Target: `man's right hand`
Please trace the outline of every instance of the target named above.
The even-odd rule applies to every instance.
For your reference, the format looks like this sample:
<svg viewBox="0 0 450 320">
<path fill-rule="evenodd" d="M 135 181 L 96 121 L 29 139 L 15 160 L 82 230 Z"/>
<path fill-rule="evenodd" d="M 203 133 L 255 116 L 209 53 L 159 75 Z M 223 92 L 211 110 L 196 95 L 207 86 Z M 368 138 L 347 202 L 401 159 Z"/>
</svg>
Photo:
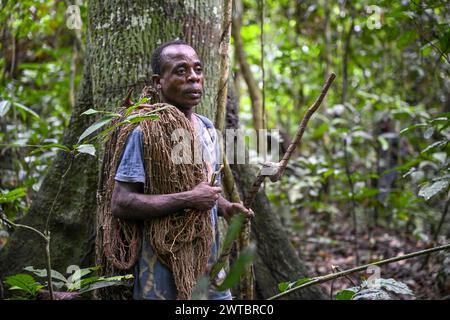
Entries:
<svg viewBox="0 0 450 320">
<path fill-rule="evenodd" d="M 210 186 L 207 182 L 201 182 L 190 191 L 190 196 L 188 201 L 191 208 L 203 211 L 211 209 L 216 203 L 219 198 L 219 194 L 221 193 L 221 188 L 219 187 Z"/>
</svg>

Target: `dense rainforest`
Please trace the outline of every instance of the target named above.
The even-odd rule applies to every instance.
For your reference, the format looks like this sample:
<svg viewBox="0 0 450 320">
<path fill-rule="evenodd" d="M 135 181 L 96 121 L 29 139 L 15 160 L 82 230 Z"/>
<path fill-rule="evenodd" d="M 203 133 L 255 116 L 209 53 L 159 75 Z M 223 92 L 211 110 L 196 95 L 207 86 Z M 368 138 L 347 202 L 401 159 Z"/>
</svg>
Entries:
<svg viewBox="0 0 450 320">
<path fill-rule="evenodd" d="M 225 282 L 236 299 L 450 299 L 450 253 L 446 252 L 450 237 L 450 148 L 450 2 L 445 0 L 403 1 L 294 0 L 270 0 L 92 1 L 0 1 L 0 225 L 0 298 L 49 299 L 93 299 L 92 290 L 111 285 L 130 285 L 130 274 L 95 276 L 96 197 L 107 127 L 132 88 L 131 99 L 137 103 L 141 89 L 151 81 L 151 53 L 160 43 L 181 38 L 194 47 L 204 64 L 205 95 L 195 111 L 210 118 L 218 127 L 250 132 L 267 128 L 280 159 L 293 143 L 300 124 L 332 72 L 336 76 L 320 106 L 312 116 L 279 181 L 264 180 L 251 206 L 256 216 L 242 228 L 242 221 L 220 222 L 231 249 L 229 277 Z M 229 200 L 248 195 L 263 161 L 255 161 L 251 164 L 229 164 L 232 187 L 223 186 Z M 227 84 L 226 109 L 221 119 L 220 92 Z M 246 247 L 238 232 L 249 233 Z M 398 261 L 374 264 L 396 256 Z M 247 157 L 257 156 L 255 149 L 250 148 Z M 401 256 L 430 249 L 413 257 Z M 357 271 L 342 272 L 362 265 Z M 46 270 L 51 262 L 51 277 Z"/>
</svg>

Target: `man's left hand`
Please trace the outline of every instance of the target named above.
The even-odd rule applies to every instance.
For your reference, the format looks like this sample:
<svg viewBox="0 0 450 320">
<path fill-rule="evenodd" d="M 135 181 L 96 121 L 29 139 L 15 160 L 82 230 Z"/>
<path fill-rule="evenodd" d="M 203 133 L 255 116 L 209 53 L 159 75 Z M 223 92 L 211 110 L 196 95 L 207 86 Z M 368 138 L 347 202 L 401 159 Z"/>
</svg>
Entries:
<svg viewBox="0 0 450 320">
<path fill-rule="evenodd" d="M 241 203 L 236 203 L 230 202 L 225 199 L 221 197 L 220 201 L 221 200 L 224 200 L 221 206 L 219 203 L 219 205 L 221 210 L 226 221 L 229 222 L 233 216 L 233 215 L 241 213 L 245 215 L 248 219 L 254 217 L 254 212 L 250 209 L 245 208 L 243 204 Z"/>
</svg>

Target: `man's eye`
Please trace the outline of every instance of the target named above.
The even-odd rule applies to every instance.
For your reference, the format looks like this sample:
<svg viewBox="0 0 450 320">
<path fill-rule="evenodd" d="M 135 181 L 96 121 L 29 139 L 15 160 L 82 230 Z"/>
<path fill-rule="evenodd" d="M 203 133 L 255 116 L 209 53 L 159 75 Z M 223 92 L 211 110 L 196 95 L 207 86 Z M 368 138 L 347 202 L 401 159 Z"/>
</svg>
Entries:
<svg viewBox="0 0 450 320">
<path fill-rule="evenodd" d="M 183 68 L 181 68 L 177 70 L 177 74 L 182 75 L 185 73 L 185 69 Z"/>
<path fill-rule="evenodd" d="M 195 72 L 199 74 L 202 73 L 202 68 L 201 67 L 197 67 L 195 70 Z"/>
</svg>

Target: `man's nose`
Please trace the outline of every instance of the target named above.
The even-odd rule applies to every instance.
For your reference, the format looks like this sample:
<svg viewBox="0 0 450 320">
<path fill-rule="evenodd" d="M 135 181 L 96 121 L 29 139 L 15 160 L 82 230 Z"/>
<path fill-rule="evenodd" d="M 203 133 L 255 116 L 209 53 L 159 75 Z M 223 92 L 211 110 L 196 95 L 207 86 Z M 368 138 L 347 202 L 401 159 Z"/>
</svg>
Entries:
<svg viewBox="0 0 450 320">
<path fill-rule="evenodd" d="M 194 69 L 190 69 L 188 77 L 188 81 L 195 82 L 199 82 L 200 80 L 201 75 L 197 73 Z"/>
</svg>

